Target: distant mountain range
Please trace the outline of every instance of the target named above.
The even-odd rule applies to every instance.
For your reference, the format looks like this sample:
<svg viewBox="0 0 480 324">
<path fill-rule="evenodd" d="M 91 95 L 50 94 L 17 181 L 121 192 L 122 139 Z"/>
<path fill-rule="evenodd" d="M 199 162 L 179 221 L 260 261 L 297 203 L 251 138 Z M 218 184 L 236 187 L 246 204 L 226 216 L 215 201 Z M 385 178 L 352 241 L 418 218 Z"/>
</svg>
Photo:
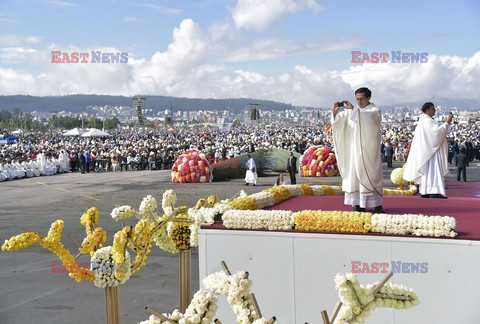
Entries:
<svg viewBox="0 0 480 324">
<path fill-rule="evenodd" d="M 49 96 L 44 97 L 23 95 L 4 96 L 0 96 L 0 110 L 4 109 L 11 110 L 16 107 L 21 108 L 23 112 L 30 112 L 34 111 L 45 112 L 55 112 L 64 111 L 78 113 L 86 111 L 86 106 L 132 106 L 132 97 L 103 95 L 81 95 Z M 250 99 L 244 98 L 218 99 L 181 98 L 177 97 L 155 96 L 144 96 L 146 99 L 146 109 L 152 109 L 153 113 L 173 107 L 173 111 L 228 110 L 234 113 L 241 113 L 249 103 L 261 104 L 263 110 L 280 110 L 293 109 L 293 105 L 267 100 Z M 480 111 L 480 101 L 466 99 L 432 98 L 433 102 L 437 105 L 452 107 L 457 107 L 458 109 L 470 111 Z M 400 103 L 382 106 L 382 110 L 384 111 L 397 107 L 415 107 L 420 106 L 418 102 L 414 103 Z"/>
<path fill-rule="evenodd" d="M 43 112 L 66 111 L 76 113 L 85 112 L 87 106 L 132 106 L 132 97 L 101 95 L 78 95 L 50 96 L 44 97 L 21 95 L 15 95 L 13 96 L 0 96 L 0 110 L 5 109 L 11 110 L 16 107 L 21 108 L 23 112 L 27 112 L 38 111 Z M 266 100 L 248 99 L 243 98 L 237 99 L 195 99 L 174 97 L 158 96 L 144 96 L 146 99 L 145 108 L 150 109 L 155 113 L 162 110 L 173 108 L 173 112 L 178 111 L 219 110 L 228 110 L 237 113 L 242 112 L 249 103 L 260 104 L 264 110 L 281 110 L 292 109 L 293 105 Z"/>
</svg>

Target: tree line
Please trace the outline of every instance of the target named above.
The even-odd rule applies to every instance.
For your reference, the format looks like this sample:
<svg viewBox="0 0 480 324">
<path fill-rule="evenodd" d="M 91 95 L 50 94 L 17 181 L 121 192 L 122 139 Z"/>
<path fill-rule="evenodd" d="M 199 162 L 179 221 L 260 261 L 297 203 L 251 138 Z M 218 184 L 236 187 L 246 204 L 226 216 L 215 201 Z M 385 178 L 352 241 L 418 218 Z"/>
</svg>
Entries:
<svg viewBox="0 0 480 324">
<path fill-rule="evenodd" d="M 82 118 L 69 116 L 58 116 L 54 113 L 50 119 L 42 118 L 35 118 L 28 112 L 22 112 L 22 108 L 15 107 L 11 112 L 6 109 L 0 110 L 0 132 L 4 130 L 11 132 L 18 129 L 25 131 L 37 131 L 44 132 L 50 130 L 80 128 L 82 127 Z M 83 119 L 83 128 L 105 128 L 105 130 L 109 130 L 116 129 L 120 122 L 118 118 L 114 117 L 110 119 L 103 120 L 90 116 Z"/>
</svg>

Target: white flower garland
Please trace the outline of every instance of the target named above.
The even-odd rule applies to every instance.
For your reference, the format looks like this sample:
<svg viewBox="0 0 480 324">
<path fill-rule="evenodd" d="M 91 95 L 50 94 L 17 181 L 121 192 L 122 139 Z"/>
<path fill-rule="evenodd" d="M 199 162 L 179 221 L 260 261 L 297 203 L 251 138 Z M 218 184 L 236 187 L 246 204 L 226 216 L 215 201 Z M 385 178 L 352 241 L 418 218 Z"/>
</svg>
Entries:
<svg viewBox="0 0 480 324">
<path fill-rule="evenodd" d="M 153 221 L 155 221 L 159 216 L 156 212 L 158 206 L 157 203 L 156 199 L 150 195 L 149 195 L 145 197 L 144 197 L 140 205 L 139 209 L 138 218 L 141 219 L 147 219 Z"/>
<path fill-rule="evenodd" d="M 223 225 L 228 228 L 237 229 L 257 229 L 280 230 L 291 230 L 294 225 L 294 213 L 291 211 L 285 211 L 273 210 L 269 211 L 263 210 L 228 210 L 223 215 Z"/>
<path fill-rule="evenodd" d="M 97 250 L 96 251 L 92 258 L 91 256 L 90 268 L 94 273 L 95 276 L 94 281 L 94 285 L 100 288 L 110 287 L 114 287 L 118 285 L 126 282 L 129 278 L 131 274 L 131 262 L 129 253 L 125 250 L 125 262 L 121 264 L 118 264 L 114 262 L 111 250 L 111 246 L 107 246 Z M 115 273 L 116 267 L 121 267 L 121 269 L 125 269 L 126 273 L 124 277 L 120 281 L 115 277 Z"/>
<path fill-rule="evenodd" d="M 169 253 L 175 254 L 179 252 L 179 250 L 176 246 L 175 241 L 171 238 L 170 238 L 168 233 L 166 229 L 165 230 L 161 230 L 159 235 L 154 238 L 154 241 L 159 248 Z"/>
<path fill-rule="evenodd" d="M 225 295 L 237 318 L 237 323 L 248 324 L 246 323 L 259 324 L 267 324 L 266 318 L 259 318 L 253 306 L 253 301 L 250 296 L 251 280 L 247 279 L 247 274 L 244 272 L 239 272 L 233 275 L 228 275 L 223 272 L 219 272 L 210 275 L 203 280 L 204 289 L 199 290 L 194 296 L 184 315 L 175 309 L 171 314 L 163 314 L 168 318 L 178 323 L 186 324 L 201 323 L 211 323 L 214 316 L 217 310 L 217 303 L 218 295 Z M 138 323 L 141 324 L 165 324 L 165 321 L 161 321 L 158 317 L 151 315 L 148 320 Z"/>
<path fill-rule="evenodd" d="M 440 237 L 444 236 L 453 238 L 458 234 L 455 232 L 456 226 L 456 221 L 454 217 L 444 216 L 428 216 L 412 214 L 397 215 L 385 214 L 374 214 L 372 217 L 372 232 L 376 232 L 390 234 L 401 234 L 406 235 L 410 234 L 418 236 L 431 236 Z"/>
<path fill-rule="evenodd" d="M 410 289 L 400 285 L 395 285 L 391 283 L 386 283 L 378 292 L 386 295 L 383 297 L 377 297 L 373 296 L 373 292 L 378 284 L 378 282 L 364 287 L 360 285 L 354 274 L 348 273 L 346 274 L 337 274 L 335 280 L 340 299 L 343 305 L 334 323 L 335 324 L 347 324 L 345 323 L 359 324 L 364 323 L 365 319 L 370 315 L 372 310 L 378 307 L 389 307 L 399 309 L 405 309 L 413 307 L 419 304 L 418 298 L 413 289 Z M 395 295 L 404 298 L 409 297 L 410 300 L 395 299 Z"/>
<path fill-rule="evenodd" d="M 193 219 L 200 224 L 204 223 L 209 224 L 214 224 L 215 216 L 219 215 L 223 215 L 226 211 L 232 209 L 232 207 L 222 203 L 218 203 L 214 207 L 210 208 L 206 207 L 202 207 L 198 209 L 194 208 L 188 208 L 188 214 L 189 218 Z"/>
<path fill-rule="evenodd" d="M 259 209 L 261 209 L 275 205 L 275 201 L 274 196 L 272 193 L 261 191 L 262 192 L 255 193 L 249 196 L 256 199 L 257 205 Z"/>
<path fill-rule="evenodd" d="M 174 211 L 173 207 L 176 203 L 177 199 L 176 195 L 174 191 L 170 189 L 165 192 L 164 192 L 162 200 L 162 208 L 165 214 L 169 215 L 170 216 Z"/>
<path fill-rule="evenodd" d="M 111 217 L 115 220 L 118 221 L 122 219 L 126 219 L 132 217 L 136 212 L 131 206 L 125 205 L 126 206 L 121 206 L 113 209 L 111 213 Z"/>
</svg>

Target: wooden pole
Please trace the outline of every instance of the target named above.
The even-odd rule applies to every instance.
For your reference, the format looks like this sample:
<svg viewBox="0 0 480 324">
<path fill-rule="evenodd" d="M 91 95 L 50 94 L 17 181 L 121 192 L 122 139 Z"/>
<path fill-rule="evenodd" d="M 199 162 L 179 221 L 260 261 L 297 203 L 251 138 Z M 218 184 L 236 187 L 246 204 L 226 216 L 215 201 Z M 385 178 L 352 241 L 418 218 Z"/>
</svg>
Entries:
<svg viewBox="0 0 480 324">
<path fill-rule="evenodd" d="M 170 319 L 162 314 L 156 310 L 147 305 L 145 308 L 146 311 L 151 314 L 159 318 L 160 320 L 165 321 L 169 323 L 175 324 L 176 322 Z"/>
<path fill-rule="evenodd" d="M 118 287 L 106 287 L 105 290 L 105 295 L 106 317 L 106 324 L 120 324 L 119 306 L 119 302 Z"/>
<path fill-rule="evenodd" d="M 332 318 L 331 316 L 330 323 L 332 323 L 333 324 L 336 318 L 337 317 L 342 306 L 343 305 L 341 301 L 338 301 L 332 313 Z"/>
<path fill-rule="evenodd" d="M 324 324 L 330 324 L 330 323 L 327 312 L 325 311 L 327 310 L 323 310 L 321 313 L 322 319 Z"/>
<path fill-rule="evenodd" d="M 180 293 L 180 312 L 184 314 L 191 300 L 191 250 L 183 250 L 185 251 L 180 251 L 179 255 L 180 275 L 179 285 Z"/>
</svg>

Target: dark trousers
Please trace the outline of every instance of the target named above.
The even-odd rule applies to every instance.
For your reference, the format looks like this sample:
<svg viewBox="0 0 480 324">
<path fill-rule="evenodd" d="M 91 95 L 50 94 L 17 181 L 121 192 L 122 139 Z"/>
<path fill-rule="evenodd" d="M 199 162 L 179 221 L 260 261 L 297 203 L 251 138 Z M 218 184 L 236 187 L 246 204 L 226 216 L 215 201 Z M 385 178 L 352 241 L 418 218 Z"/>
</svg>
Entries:
<svg viewBox="0 0 480 324">
<path fill-rule="evenodd" d="M 386 157 L 387 161 L 387 167 L 391 168 L 393 167 L 392 165 L 393 161 L 393 157 L 392 156 L 388 156 Z"/>
<path fill-rule="evenodd" d="M 464 167 L 457 167 L 457 181 L 460 181 L 461 176 L 462 177 L 462 181 L 466 182 L 466 166 Z"/>
<path fill-rule="evenodd" d="M 296 180 L 295 173 L 293 172 L 289 172 L 290 176 L 291 185 L 292 184 L 296 184 Z"/>
</svg>

